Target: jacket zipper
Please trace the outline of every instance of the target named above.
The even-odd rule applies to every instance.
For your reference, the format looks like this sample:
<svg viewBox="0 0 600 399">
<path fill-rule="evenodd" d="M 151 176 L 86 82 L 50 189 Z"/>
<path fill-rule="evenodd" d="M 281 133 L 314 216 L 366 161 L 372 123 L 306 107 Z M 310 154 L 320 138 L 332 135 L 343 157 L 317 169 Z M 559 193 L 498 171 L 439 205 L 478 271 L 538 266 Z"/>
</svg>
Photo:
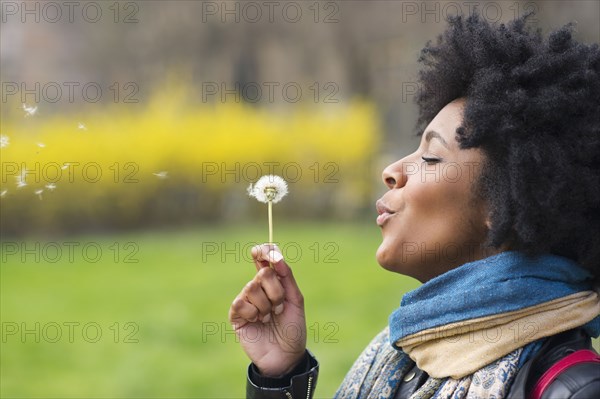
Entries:
<svg viewBox="0 0 600 399">
<path fill-rule="evenodd" d="M 313 377 L 311 374 L 308 379 L 306 399 L 310 399 Z M 289 399 L 293 399 L 293 398 L 292 394 L 288 391 L 284 391 L 287 398 Z"/>
<path fill-rule="evenodd" d="M 306 399 L 310 399 L 311 390 L 313 377 L 311 374 L 308 379 L 308 386 Z"/>
</svg>

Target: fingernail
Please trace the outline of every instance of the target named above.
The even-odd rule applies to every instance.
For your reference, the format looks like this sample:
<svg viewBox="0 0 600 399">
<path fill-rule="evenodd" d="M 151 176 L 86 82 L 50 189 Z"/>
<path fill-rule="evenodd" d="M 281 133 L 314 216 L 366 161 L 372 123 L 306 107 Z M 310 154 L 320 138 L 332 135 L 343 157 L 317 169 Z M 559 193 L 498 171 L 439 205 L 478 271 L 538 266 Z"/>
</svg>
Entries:
<svg viewBox="0 0 600 399">
<path fill-rule="evenodd" d="M 284 304 L 282 303 L 275 307 L 273 311 L 275 315 L 278 315 L 282 313 L 284 308 Z"/>
<path fill-rule="evenodd" d="M 268 257 L 271 263 L 276 263 L 282 260 L 283 258 L 283 256 L 278 252 L 273 250 L 268 253 Z"/>
<path fill-rule="evenodd" d="M 271 320 L 271 316 L 272 315 L 268 314 L 263 317 L 262 322 L 266 324 L 267 323 Z"/>
</svg>

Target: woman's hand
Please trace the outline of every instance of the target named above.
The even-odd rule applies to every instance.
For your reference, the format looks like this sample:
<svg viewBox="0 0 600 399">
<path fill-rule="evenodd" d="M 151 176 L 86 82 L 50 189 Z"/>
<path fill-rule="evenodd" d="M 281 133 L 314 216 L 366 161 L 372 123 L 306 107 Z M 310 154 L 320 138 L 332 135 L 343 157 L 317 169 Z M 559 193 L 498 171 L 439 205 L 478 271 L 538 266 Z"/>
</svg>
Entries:
<svg viewBox="0 0 600 399">
<path fill-rule="evenodd" d="M 306 328 L 303 297 L 298 287 L 291 270 L 284 260 L 277 246 L 264 244 L 252 248 L 252 254 L 257 270 L 255 277 L 245 286 L 232 303 L 229 313 L 229 318 L 239 338 L 245 352 L 263 375 L 270 377 L 277 377 L 292 371 L 304 356 L 306 345 Z M 273 265 L 271 269 L 269 262 Z"/>
</svg>

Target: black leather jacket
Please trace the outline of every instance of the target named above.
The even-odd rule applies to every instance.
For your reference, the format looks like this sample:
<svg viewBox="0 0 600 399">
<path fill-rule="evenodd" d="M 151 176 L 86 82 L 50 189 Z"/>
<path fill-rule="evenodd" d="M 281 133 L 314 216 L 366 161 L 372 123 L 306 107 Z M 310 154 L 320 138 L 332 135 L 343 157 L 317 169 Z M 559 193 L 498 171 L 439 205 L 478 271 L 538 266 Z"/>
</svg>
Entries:
<svg viewBox="0 0 600 399">
<path fill-rule="evenodd" d="M 544 372 L 560 359 L 575 351 L 582 349 L 592 349 L 591 340 L 583 329 L 577 328 L 548 338 L 535 356 L 523 365 L 511 387 L 507 399 L 526 399 L 528 394 Z M 318 374 L 319 364 L 308 350 L 306 357 L 289 375 L 276 379 L 262 377 L 253 365 L 248 368 L 247 392 L 247 399 L 309 399 L 313 396 Z M 600 363 L 583 363 L 574 366 L 563 372 L 544 392 L 541 399 L 595 399 L 600 398 Z M 393 399 L 402 399 L 407 398 L 413 393 L 427 380 L 428 376 L 425 372 L 415 366 L 405 376 Z"/>
</svg>

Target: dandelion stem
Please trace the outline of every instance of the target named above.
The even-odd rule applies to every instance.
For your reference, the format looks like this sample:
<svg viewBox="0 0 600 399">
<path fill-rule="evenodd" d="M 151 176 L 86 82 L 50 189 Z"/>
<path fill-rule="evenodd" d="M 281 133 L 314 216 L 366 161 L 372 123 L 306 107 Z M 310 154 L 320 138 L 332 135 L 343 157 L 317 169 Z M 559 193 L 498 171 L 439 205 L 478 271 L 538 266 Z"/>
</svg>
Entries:
<svg viewBox="0 0 600 399">
<path fill-rule="evenodd" d="M 273 239 L 273 227 L 272 208 L 272 202 L 270 199 L 268 202 L 268 213 L 269 233 L 269 247 L 274 244 Z M 271 268 L 272 267 L 274 266 L 270 263 L 269 262 Z"/>
<path fill-rule="evenodd" d="M 269 232 L 269 244 L 273 244 L 273 223 L 272 218 L 272 201 L 269 201 L 268 204 L 268 212 Z"/>
</svg>

